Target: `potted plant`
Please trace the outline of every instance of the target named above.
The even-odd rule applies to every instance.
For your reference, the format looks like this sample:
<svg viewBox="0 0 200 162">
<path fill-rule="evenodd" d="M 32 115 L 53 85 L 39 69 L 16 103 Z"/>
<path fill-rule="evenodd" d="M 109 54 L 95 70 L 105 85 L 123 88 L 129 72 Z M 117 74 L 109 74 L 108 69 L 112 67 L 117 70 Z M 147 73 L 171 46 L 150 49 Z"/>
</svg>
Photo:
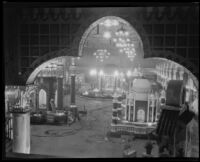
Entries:
<svg viewBox="0 0 200 162">
<path fill-rule="evenodd" d="M 149 140 L 150 141 L 147 141 L 146 145 L 145 143 L 146 154 L 150 155 L 152 151 L 153 147 L 153 143 Z"/>
</svg>

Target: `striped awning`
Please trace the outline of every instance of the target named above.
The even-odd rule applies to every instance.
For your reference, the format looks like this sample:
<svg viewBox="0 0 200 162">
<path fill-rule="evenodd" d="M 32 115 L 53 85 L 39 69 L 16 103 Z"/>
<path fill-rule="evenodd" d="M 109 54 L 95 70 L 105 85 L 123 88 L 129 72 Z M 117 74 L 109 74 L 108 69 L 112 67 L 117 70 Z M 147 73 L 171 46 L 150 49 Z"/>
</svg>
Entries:
<svg viewBox="0 0 200 162">
<path fill-rule="evenodd" d="M 156 134 L 159 136 L 173 136 L 174 134 L 177 121 L 178 121 L 179 111 L 171 110 L 169 110 L 163 109 L 161 113 L 160 119 L 159 119 L 156 131 Z"/>
</svg>

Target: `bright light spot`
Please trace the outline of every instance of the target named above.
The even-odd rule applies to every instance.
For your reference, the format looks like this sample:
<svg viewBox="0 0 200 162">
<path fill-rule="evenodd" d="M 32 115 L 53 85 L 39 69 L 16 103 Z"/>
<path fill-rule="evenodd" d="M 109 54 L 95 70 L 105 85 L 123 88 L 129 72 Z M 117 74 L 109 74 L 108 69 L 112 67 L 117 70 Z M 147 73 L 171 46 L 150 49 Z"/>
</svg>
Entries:
<svg viewBox="0 0 200 162">
<path fill-rule="evenodd" d="M 99 89 L 96 88 L 92 91 L 95 92 L 99 92 Z"/>
<path fill-rule="evenodd" d="M 114 77 L 115 75 L 116 77 L 119 76 L 119 72 L 117 71 L 115 71 L 114 73 Z"/>
<path fill-rule="evenodd" d="M 148 126 L 152 126 L 152 123 L 147 123 Z"/>
<path fill-rule="evenodd" d="M 86 91 L 82 94 L 84 95 L 88 95 L 88 92 Z"/>
<path fill-rule="evenodd" d="M 123 53 L 123 49 L 120 49 L 119 52 L 122 53 Z"/>
<path fill-rule="evenodd" d="M 97 73 L 96 69 L 92 69 L 90 72 L 90 75 L 96 75 Z"/>
<path fill-rule="evenodd" d="M 110 19 L 106 19 L 108 20 L 105 20 L 104 24 L 107 28 L 108 27 L 112 26 L 112 23 Z"/>
<path fill-rule="evenodd" d="M 117 39 L 115 38 L 114 37 L 113 42 L 117 42 Z"/>
<path fill-rule="evenodd" d="M 102 76 L 104 75 L 104 72 L 101 70 L 100 69 L 99 75 Z"/>
<path fill-rule="evenodd" d="M 120 23 L 116 20 L 113 20 L 113 24 L 114 26 L 118 26 L 119 24 Z"/>
<path fill-rule="evenodd" d="M 126 30 L 125 35 L 128 36 L 129 34 L 128 30 L 127 32 Z"/>
<path fill-rule="evenodd" d="M 134 44 L 131 44 L 132 47 L 134 47 Z"/>
<path fill-rule="evenodd" d="M 131 75 L 131 71 L 129 69 L 127 72 L 127 76 L 130 77 Z"/>
<path fill-rule="evenodd" d="M 111 38 L 111 33 L 109 32 L 104 32 L 103 37 L 107 39 Z"/>
</svg>

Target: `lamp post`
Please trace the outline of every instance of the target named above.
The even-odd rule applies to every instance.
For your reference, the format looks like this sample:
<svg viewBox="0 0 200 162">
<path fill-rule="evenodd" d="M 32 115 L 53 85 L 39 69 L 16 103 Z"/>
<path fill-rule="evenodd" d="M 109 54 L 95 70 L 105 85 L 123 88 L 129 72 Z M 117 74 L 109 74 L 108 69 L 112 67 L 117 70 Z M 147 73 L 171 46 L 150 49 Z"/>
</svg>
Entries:
<svg viewBox="0 0 200 162">
<path fill-rule="evenodd" d="M 57 82 L 57 103 L 58 109 L 63 109 L 63 77 L 64 65 L 60 64 L 56 66 L 60 66 L 61 68 L 61 72 L 58 71 Z"/>
<path fill-rule="evenodd" d="M 130 81 L 132 74 L 130 70 L 127 71 L 128 83 L 128 92 L 130 93 L 131 86 Z"/>
<path fill-rule="evenodd" d="M 95 82 L 99 80 L 96 78 L 97 76 L 97 70 L 96 69 L 92 69 L 91 71 L 90 69 L 90 74 L 91 76 L 95 76 L 95 81 Z M 94 83 L 94 88 L 96 88 L 95 84 Z"/>
<path fill-rule="evenodd" d="M 76 68 L 75 63 L 75 58 L 71 58 L 70 72 L 71 76 L 70 74 L 71 80 L 71 88 L 70 95 L 71 93 L 71 98 L 70 103 L 71 101 L 70 105 L 71 103 L 71 107 L 75 107 L 75 76 L 76 78 L 75 72 Z"/>
<path fill-rule="evenodd" d="M 119 73 L 117 70 L 114 72 L 115 83 L 114 87 L 114 91 L 116 91 L 117 87 L 117 84 Z"/>
<path fill-rule="evenodd" d="M 102 91 L 102 78 L 104 74 L 105 73 L 101 70 L 100 69 L 99 76 L 99 89 L 101 93 Z"/>
</svg>

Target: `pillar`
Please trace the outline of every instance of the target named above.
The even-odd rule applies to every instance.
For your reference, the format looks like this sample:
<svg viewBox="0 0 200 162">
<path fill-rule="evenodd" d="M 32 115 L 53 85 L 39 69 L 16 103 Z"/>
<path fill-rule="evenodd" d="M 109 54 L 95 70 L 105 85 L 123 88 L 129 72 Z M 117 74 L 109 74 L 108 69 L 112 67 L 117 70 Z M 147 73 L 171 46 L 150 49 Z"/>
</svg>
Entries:
<svg viewBox="0 0 200 162">
<path fill-rule="evenodd" d="M 30 108 L 28 111 L 24 112 L 12 112 L 13 116 L 13 140 L 12 151 L 16 153 L 19 153 L 30 154 Z M 16 109 L 18 109 L 17 107 Z"/>
<path fill-rule="evenodd" d="M 48 101 L 47 105 L 48 103 L 48 109 L 51 110 L 51 107 L 50 100 L 55 98 L 54 95 L 54 78 L 50 77 L 51 78 L 48 78 L 49 84 L 49 88 Z"/>
<path fill-rule="evenodd" d="M 158 99 L 156 95 L 155 106 L 155 120 L 154 120 L 156 123 L 157 119 L 157 115 L 158 111 L 157 113 L 158 109 L 158 105 L 157 107 L 158 103 Z"/>
<path fill-rule="evenodd" d="M 36 87 L 35 92 L 35 107 L 36 105 L 35 109 L 37 113 L 39 109 L 39 96 L 38 87 Z M 47 104 L 48 106 L 48 103 Z"/>
<path fill-rule="evenodd" d="M 129 97 L 129 104 L 128 104 L 129 105 L 129 117 L 128 117 L 129 122 L 131 121 L 131 97 L 130 97 L 130 93 L 129 93 L 129 96 L 128 96 Z M 130 92 L 130 91 L 129 91 Z"/>
<path fill-rule="evenodd" d="M 102 88 L 101 81 L 101 76 L 99 74 L 98 79 L 98 83 L 99 83 L 98 87 L 101 92 Z"/>
<path fill-rule="evenodd" d="M 177 69 L 173 68 L 173 78 L 171 79 L 176 80 L 176 70 Z"/>
<path fill-rule="evenodd" d="M 179 73 L 180 80 L 183 80 L 184 71 L 182 70 L 180 70 Z"/>
<path fill-rule="evenodd" d="M 152 99 L 152 121 L 150 122 L 154 122 L 154 112 L 155 110 L 154 99 Z"/>
<path fill-rule="evenodd" d="M 135 103 L 135 99 L 134 97 L 133 106 L 134 104 L 133 111 L 134 111 L 133 114 L 133 122 L 137 121 L 136 120 L 136 116 Z"/>
<path fill-rule="evenodd" d="M 57 77 L 57 106 L 59 110 L 63 109 L 63 78 L 59 77 L 58 79 Z"/>
<path fill-rule="evenodd" d="M 176 80 L 180 80 L 179 69 L 177 69 L 176 74 Z"/>
<path fill-rule="evenodd" d="M 114 87 L 114 91 L 116 91 L 117 87 L 117 77 L 115 75 L 115 82 Z"/>
<path fill-rule="evenodd" d="M 71 75 L 71 100 L 70 101 L 71 105 L 75 105 L 76 104 L 75 101 L 75 75 Z"/>
<path fill-rule="evenodd" d="M 148 123 L 149 121 L 149 113 L 150 101 L 150 95 L 148 95 L 148 100 L 147 113 L 147 119 L 146 119 Z"/>
</svg>

